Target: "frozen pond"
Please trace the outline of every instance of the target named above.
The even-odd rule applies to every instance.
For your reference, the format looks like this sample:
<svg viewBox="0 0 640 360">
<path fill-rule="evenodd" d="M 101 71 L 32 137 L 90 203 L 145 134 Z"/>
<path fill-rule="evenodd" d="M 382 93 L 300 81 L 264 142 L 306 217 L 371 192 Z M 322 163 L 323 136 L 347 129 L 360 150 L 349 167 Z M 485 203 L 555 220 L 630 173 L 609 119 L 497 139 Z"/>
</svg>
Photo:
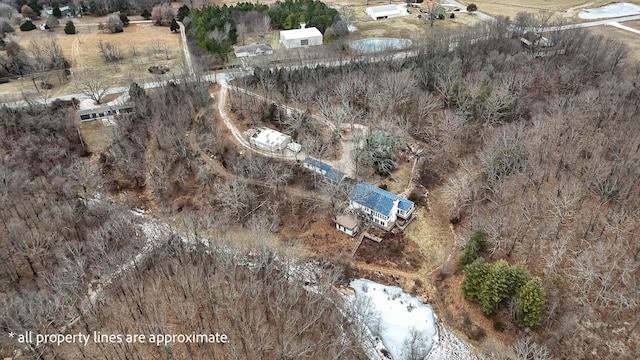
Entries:
<svg viewBox="0 0 640 360">
<path fill-rule="evenodd" d="M 350 42 L 349 46 L 353 49 L 364 52 L 376 52 L 388 50 L 398 50 L 406 48 L 411 45 L 411 40 L 407 39 L 393 38 L 370 38 Z"/>
<path fill-rule="evenodd" d="M 634 4 L 626 3 L 615 3 L 597 8 L 591 9 L 587 9 L 579 12 L 578 17 L 582 19 L 592 19 L 609 18 L 627 16 L 632 15 L 636 15 L 640 14 L 640 6 Z"/>
<path fill-rule="evenodd" d="M 431 306 L 427 305 L 403 292 L 399 287 L 387 286 L 364 279 L 352 280 L 350 286 L 356 291 L 356 301 L 360 304 L 367 304 L 365 313 L 367 314 L 366 324 L 372 335 L 380 339 L 384 347 L 389 353 L 393 360 L 407 359 L 407 352 L 412 352 L 416 358 L 424 359 L 429 353 L 434 342 L 437 338 L 436 319 Z"/>
</svg>

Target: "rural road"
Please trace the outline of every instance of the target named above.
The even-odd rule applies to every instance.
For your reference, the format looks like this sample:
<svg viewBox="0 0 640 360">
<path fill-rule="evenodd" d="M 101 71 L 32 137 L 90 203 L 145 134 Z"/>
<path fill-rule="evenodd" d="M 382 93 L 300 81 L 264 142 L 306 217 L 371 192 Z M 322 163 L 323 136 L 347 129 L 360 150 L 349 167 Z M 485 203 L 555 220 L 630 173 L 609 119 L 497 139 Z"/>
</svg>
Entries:
<svg viewBox="0 0 640 360">
<path fill-rule="evenodd" d="M 184 24 L 181 21 L 177 21 L 178 26 L 179 24 L 182 42 L 182 46 L 185 58 L 186 65 L 189 70 L 189 74 L 190 76 L 195 77 L 195 73 L 191 58 L 190 52 L 188 49 L 188 45 L 186 37 L 185 28 Z"/>
<path fill-rule="evenodd" d="M 229 86 L 225 78 L 222 78 L 217 80 L 221 87 L 218 98 L 218 109 L 221 117 L 225 125 L 230 131 L 232 135 L 240 145 L 252 151 L 268 157 L 277 158 L 295 161 L 299 159 L 304 159 L 305 155 L 301 152 L 296 154 L 289 151 L 284 152 L 280 154 L 271 152 L 264 151 L 253 146 L 249 142 L 236 126 L 234 125 L 227 112 L 226 107 L 226 100 Z"/>
</svg>

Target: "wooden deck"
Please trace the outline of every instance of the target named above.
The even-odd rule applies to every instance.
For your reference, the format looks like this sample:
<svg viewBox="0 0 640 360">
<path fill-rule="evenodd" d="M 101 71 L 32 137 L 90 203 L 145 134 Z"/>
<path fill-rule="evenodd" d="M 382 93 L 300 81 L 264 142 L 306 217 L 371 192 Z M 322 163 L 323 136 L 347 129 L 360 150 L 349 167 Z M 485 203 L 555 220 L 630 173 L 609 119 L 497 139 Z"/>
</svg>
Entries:
<svg viewBox="0 0 640 360">
<path fill-rule="evenodd" d="M 354 257 L 359 247 L 365 238 L 380 243 L 383 239 L 372 234 L 368 233 L 368 231 L 370 228 L 370 226 L 361 233 L 352 251 L 351 256 L 352 257 Z"/>
</svg>

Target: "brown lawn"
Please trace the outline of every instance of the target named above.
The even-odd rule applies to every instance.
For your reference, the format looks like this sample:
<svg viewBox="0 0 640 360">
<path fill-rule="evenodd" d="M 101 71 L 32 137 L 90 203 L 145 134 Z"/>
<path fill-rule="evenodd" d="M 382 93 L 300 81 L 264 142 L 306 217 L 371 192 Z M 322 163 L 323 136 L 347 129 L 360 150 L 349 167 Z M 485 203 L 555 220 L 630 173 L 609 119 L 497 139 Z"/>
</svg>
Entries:
<svg viewBox="0 0 640 360">
<path fill-rule="evenodd" d="M 181 74 L 183 66 L 183 56 L 179 34 L 171 33 L 167 27 L 157 27 L 150 24 L 132 24 L 125 28 L 124 32 L 116 34 L 103 33 L 98 28 L 98 23 L 106 20 L 102 18 L 87 18 L 81 19 L 73 19 L 78 33 L 74 35 L 66 35 L 63 30 L 64 18 L 61 25 L 52 32 L 37 30 L 16 33 L 19 44 L 29 51 L 34 42 L 42 42 L 49 39 L 53 40 L 60 46 L 65 57 L 71 64 L 71 73 L 89 73 L 97 77 L 108 77 L 112 86 L 128 85 L 131 81 L 144 82 L 157 80 L 157 75 L 152 75 L 147 71 L 150 65 L 166 66 L 171 70 L 164 77 Z M 0 94 L 36 93 L 32 80 L 28 78 L 0 85 Z M 49 95 L 53 96 L 80 92 L 75 83 L 71 79 L 61 82 L 57 76 L 50 77 L 55 88 L 50 90 Z M 106 63 L 103 59 L 98 47 L 100 42 L 115 44 L 121 55 L 121 60 L 113 63 Z"/>
<path fill-rule="evenodd" d="M 613 2 L 609 0 L 595 0 L 591 1 L 585 0 L 502 0 L 495 1 L 491 0 L 468 0 L 460 2 L 466 5 L 474 3 L 478 6 L 478 10 L 493 16 L 503 15 L 514 19 L 517 14 L 521 12 L 525 12 L 538 13 L 543 10 L 550 10 L 557 19 L 561 18 L 566 22 L 580 22 L 585 21 L 578 18 L 577 15 L 582 8 L 593 8 Z M 633 3 L 638 3 L 638 0 L 625 1 Z"/>
</svg>

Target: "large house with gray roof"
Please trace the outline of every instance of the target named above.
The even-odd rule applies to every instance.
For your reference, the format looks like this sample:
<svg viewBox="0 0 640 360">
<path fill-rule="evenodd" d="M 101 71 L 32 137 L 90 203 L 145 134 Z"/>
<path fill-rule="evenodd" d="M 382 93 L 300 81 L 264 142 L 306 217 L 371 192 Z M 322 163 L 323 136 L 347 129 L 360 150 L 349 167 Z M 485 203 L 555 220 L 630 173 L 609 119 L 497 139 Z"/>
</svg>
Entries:
<svg viewBox="0 0 640 360">
<path fill-rule="evenodd" d="M 388 231 L 394 227 L 398 219 L 409 220 L 415 209 L 415 204 L 411 201 L 398 195 L 394 194 L 370 184 L 360 182 L 356 184 L 349 197 L 350 209 L 358 210 L 370 217 L 371 223 Z"/>
</svg>

